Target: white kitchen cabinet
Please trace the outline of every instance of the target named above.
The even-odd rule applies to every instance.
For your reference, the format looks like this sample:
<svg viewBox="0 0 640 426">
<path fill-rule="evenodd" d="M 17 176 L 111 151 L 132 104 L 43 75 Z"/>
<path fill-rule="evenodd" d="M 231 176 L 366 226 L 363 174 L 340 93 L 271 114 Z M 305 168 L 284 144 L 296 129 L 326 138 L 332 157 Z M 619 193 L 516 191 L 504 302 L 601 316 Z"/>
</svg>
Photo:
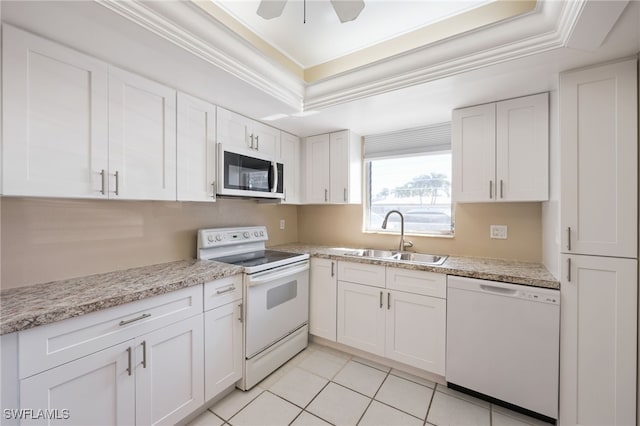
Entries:
<svg viewBox="0 0 640 426">
<path fill-rule="evenodd" d="M 201 406 L 204 402 L 203 318 L 201 314 L 136 338 L 135 346 L 136 350 L 135 377 L 136 425 L 174 424 Z"/>
<path fill-rule="evenodd" d="M 549 119 L 548 92 L 489 104 L 454 110 L 452 116 L 453 197 L 456 202 L 529 201 L 543 201 L 548 199 L 548 169 Z"/>
<path fill-rule="evenodd" d="M 107 198 L 108 142 L 108 68 L 106 63 L 5 24 L 3 28 L 3 99 L 2 178 L 4 195 L 95 198 Z"/>
<path fill-rule="evenodd" d="M 300 138 L 281 131 L 280 142 L 280 153 L 279 157 L 284 166 L 284 193 L 283 204 L 299 204 L 301 200 L 301 165 Z"/>
<path fill-rule="evenodd" d="M 113 67 L 109 67 L 109 180 L 110 198 L 125 199 L 176 200 L 176 92 L 172 89 L 134 74 Z"/>
<path fill-rule="evenodd" d="M 561 212 L 562 252 L 635 258 L 637 254 L 638 222 L 638 157 L 637 60 L 632 60 L 561 74 L 560 78 L 561 154 Z"/>
<path fill-rule="evenodd" d="M 216 115 L 216 107 L 207 102 L 182 93 L 178 93 L 177 100 L 177 201 L 193 201 L 214 202 L 216 198 L 215 182 L 216 172 L 216 142 L 215 137 Z"/>
<path fill-rule="evenodd" d="M 276 158 L 280 155 L 280 131 L 271 127 L 258 122 L 220 107 L 217 107 L 217 142 L 227 145 L 258 151 Z"/>
<path fill-rule="evenodd" d="M 560 396 L 560 425 L 636 425 L 637 301 L 637 260 L 606 257 L 574 255 L 564 254 L 561 289 Z"/>
<path fill-rule="evenodd" d="M 337 338 L 336 334 L 337 306 L 337 262 L 329 259 L 311 258 L 310 269 L 310 291 L 309 314 L 309 333 L 335 342 Z"/>
<path fill-rule="evenodd" d="M 205 332 L 205 401 L 208 401 L 232 385 L 242 377 L 243 338 L 242 329 L 242 301 L 239 299 L 233 302 L 208 311 L 204 313 Z"/>
<path fill-rule="evenodd" d="M 439 298 L 397 291 L 386 291 L 386 312 L 385 357 L 444 376 L 445 372 L 446 322 L 446 300 Z"/>
<path fill-rule="evenodd" d="M 384 291 L 379 288 L 342 281 L 338 281 L 337 335 L 337 342 L 381 356 L 385 356 L 385 326 Z"/>
<path fill-rule="evenodd" d="M 360 137 L 347 130 L 338 132 L 307 137 L 304 148 L 306 169 L 306 202 L 310 204 L 322 204 L 326 203 L 337 204 L 360 204 L 362 197 L 362 180 L 361 176 L 362 166 L 362 151 Z"/>
<path fill-rule="evenodd" d="M 76 425 L 135 425 L 135 380 L 133 374 L 134 355 L 132 351 L 133 340 L 130 340 L 44 372 L 27 378 L 20 381 L 20 403 L 22 408 L 58 410 L 57 414 L 61 419 L 68 418 L 63 424 Z M 43 418 L 35 420 L 23 419 L 20 424 L 50 424 Z"/>
</svg>

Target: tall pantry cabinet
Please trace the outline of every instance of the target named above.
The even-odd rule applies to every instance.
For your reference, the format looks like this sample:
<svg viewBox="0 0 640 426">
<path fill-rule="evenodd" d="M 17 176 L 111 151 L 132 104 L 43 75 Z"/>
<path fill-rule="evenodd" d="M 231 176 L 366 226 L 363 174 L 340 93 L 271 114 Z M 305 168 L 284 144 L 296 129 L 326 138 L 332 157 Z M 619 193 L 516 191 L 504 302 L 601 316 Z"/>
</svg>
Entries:
<svg viewBox="0 0 640 426">
<path fill-rule="evenodd" d="M 637 60 L 633 59 L 565 73 L 560 76 L 561 204 L 562 258 L 561 300 L 560 425 L 636 425 L 638 269 L 637 257 L 638 217 L 638 112 Z"/>
</svg>

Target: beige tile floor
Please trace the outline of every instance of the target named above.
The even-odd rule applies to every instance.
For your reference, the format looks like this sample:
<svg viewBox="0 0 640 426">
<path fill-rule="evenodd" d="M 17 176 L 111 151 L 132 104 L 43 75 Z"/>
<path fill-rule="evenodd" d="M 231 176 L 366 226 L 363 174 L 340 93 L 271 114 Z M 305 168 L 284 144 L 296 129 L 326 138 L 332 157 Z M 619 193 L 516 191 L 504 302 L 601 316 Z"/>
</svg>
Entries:
<svg viewBox="0 0 640 426">
<path fill-rule="evenodd" d="M 385 426 L 422 425 L 498 426 L 549 425 L 540 421 L 449 389 L 445 386 L 319 345 L 311 344 L 308 348 L 272 374 L 248 392 L 236 390 L 210 408 L 192 422 L 190 426 L 214 425 L 251 426 L 269 426 L 362 425 Z"/>
</svg>

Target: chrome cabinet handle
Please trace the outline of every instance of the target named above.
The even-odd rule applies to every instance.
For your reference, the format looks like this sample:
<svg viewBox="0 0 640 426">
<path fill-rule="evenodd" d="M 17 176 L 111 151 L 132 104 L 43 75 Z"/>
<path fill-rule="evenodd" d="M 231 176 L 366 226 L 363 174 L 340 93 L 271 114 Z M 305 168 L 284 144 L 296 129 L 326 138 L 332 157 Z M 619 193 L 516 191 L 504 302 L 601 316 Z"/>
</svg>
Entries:
<svg viewBox="0 0 640 426">
<path fill-rule="evenodd" d="M 238 319 L 242 324 L 243 320 L 242 318 L 243 316 L 243 304 L 241 303 L 238 305 L 239 309 L 239 315 Z"/>
<path fill-rule="evenodd" d="M 327 202 L 328 200 L 328 191 L 326 188 L 324 191 L 324 201 Z"/>
<path fill-rule="evenodd" d="M 255 137 L 256 141 L 256 145 L 255 149 L 258 150 L 259 150 L 259 137 L 258 135 Z"/>
<path fill-rule="evenodd" d="M 132 351 L 131 347 L 129 347 L 127 348 L 128 360 L 128 366 L 126 371 L 130 377 L 132 374 Z"/>
<path fill-rule="evenodd" d="M 567 230 L 567 250 L 570 251 L 571 251 L 571 227 L 568 227 Z"/>
<path fill-rule="evenodd" d="M 147 366 L 147 348 L 146 341 L 143 341 L 141 345 L 142 345 L 143 353 L 143 357 L 142 364 L 143 368 L 146 368 Z"/>
<path fill-rule="evenodd" d="M 217 290 L 216 292 L 218 295 L 227 293 L 235 290 L 237 288 L 233 285 L 231 285 L 226 288 L 227 289 L 221 290 Z"/>
<path fill-rule="evenodd" d="M 567 279 L 568 282 L 571 282 L 571 258 L 568 258 L 567 261 L 568 266 Z"/>
<path fill-rule="evenodd" d="M 100 173 L 101 177 L 101 188 L 100 193 L 103 195 L 105 195 L 105 171 L 103 168 Z"/>
<path fill-rule="evenodd" d="M 119 172 L 117 171 L 116 170 L 114 174 L 115 178 L 115 195 L 119 195 Z"/>
<path fill-rule="evenodd" d="M 250 148 L 253 149 L 254 145 L 254 137 L 253 132 L 250 136 Z"/>
<path fill-rule="evenodd" d="M 390 298 L 390 292 L 388 292 L 387 295 L 387 308 L 389 311 L 391 307 Z"/>
<path fill-rule="evenodd" d="M 500 183 L 500 198 L 504 198 L 503 193 L 503 181 L 501 178 Z"/>
<path fill-rule="evenodd" d="M 334 277 L 335 273 L 334 272 L 334 262 L 331 262 L 331 277 Z"/>
<path fill-rule="evenodd" d="M 347 190 L 348 189 L 344 188 L 343 193 L 344 202 L 347 202 Z"/>
<path fill-rule="evenodd" d="M 379 306 L 381 308 L 383 308 L 383 293 L 384 292 L 380 291 L 380 295 Z"/>
<path fill-rule="evenodd" d="M 146 313 L 144 314 L 143 314 L 138 317 L 128 320 L 126 320 L 120 321 L 119 326 L 127 325 L 128 324 L 147 318 L 151 316 L 151 314 Z"/>
<path fill-rule="evenodd" d="M 493 183 L 491 179 L 489 182 L 489 198 L 492 199 L 493 199 Z"/>
<path fill-rule="evenodd" d="M 212 191 L 211 198 L 215 198 L 216 194 L 216 185 L 215 181 L 211 183 L 212 189 Z"/>
</svg>

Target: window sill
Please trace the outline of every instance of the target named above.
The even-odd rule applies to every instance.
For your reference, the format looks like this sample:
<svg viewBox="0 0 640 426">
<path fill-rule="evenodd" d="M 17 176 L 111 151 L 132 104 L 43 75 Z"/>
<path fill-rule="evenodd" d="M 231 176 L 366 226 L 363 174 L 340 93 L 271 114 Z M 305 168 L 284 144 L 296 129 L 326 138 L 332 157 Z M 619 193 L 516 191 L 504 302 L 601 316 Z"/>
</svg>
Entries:
<svg viewBox="0 0 640 426">
<path fill-rule="evenodd" d="M 415 233 L 405 232 L 405 237 L 419 237 L 434 238 L 438 238 L 453 239 L 455 236 L 455 232 L 442 234 L 437 234 Z M 363 230 L 362 233 L 367 234 L 371 234 L 386 235 L 395 236 L 399 237 L 400 233 L 395 231 L 391 231 L 389 232 L 385 231 L 369 230 Z"/>
</svg>

